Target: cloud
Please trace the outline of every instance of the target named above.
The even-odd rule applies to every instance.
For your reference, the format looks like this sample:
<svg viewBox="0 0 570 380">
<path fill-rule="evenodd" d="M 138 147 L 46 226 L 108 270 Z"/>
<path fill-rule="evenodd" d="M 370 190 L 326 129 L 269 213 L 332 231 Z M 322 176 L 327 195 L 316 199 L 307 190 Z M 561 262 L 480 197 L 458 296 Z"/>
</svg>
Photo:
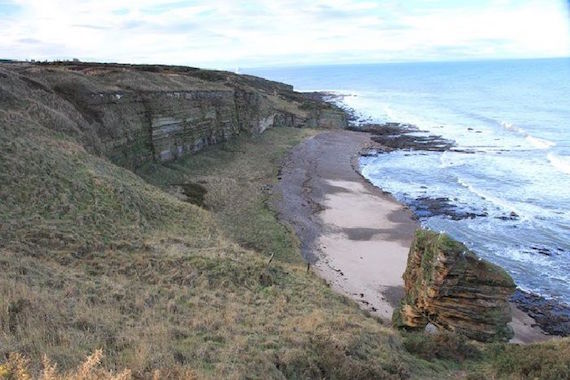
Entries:
<svg viewBox="0 0 570 380">
<path fill-rule="evenodd" d="M 569 56 L 568 18 L 565 0 L 485 0 L 477 2 L 414 0 L 407 1 L 325 0 L 306 1 L 296 0 L 253 0 L 248 2 L 187 0 L 156 1 L 152 0 L 127 1 L 113 0 L 0 0 L 0 21 L 3 31 L 0 35 L 0 57 L 22 59 L 51 59 L 76 57 L 85 60 L 179 64 L 222 68 L 273 65 L 431 60 L 454 60 L 458 59 Z M 32 44 L 24 41 L 37 40 Z"/>
<path fill-rule="evenodd" d="M 84 28 L 98 30 L 105 30 L 110 28 L 101 25 L 97 25 L 79 24 L 72 24 L 71 27 L 78 28 Z"/>
</svg>

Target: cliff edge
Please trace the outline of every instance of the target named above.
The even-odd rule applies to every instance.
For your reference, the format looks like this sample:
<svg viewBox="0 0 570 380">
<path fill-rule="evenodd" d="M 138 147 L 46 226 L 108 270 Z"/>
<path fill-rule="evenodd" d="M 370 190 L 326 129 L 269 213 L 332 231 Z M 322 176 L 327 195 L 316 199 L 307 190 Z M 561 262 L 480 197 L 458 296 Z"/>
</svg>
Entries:
<svg viewBox="0 0 570 380">
<path fill-rule="evenodd" d="M 169 161 L 200 150 L 206 146 L 227 140 L 241 133 L 261 133 L 267 128 L 279 126 L 337 128 L 346 126 L 346 117 L 341 110 L 316 98 L 295 92 L 291 86 L 251 76 L 179 66 L 104 64 L 72 62 L 40 63 L 20 63 L 0 63 L 0 103 L 3 111 L 22 116 L 54 132 L 63 133 L 74 138 L 92 152 L 100 153 L 115 163 L 133 170 L 149 160 Z"/>
</svg>

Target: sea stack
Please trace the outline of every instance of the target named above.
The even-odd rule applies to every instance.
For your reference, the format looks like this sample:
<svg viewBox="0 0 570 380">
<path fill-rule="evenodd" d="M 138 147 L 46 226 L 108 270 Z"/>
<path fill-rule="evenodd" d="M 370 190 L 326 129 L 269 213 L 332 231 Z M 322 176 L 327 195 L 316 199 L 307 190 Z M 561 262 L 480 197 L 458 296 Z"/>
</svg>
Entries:
<svg viewBox="0 0 570 380">
<path fill-rule="evenodd" d="M 512 329 L 507 325 L 511 320 L 511 313 L 508 301 L 515 288 L 513 280 L 503 269 L 480 258 L 463 245 L 444 234 L 440 234 L 425 230 L 417 230 L 409 252 L 406 270 L 403 276 L 405 284 L 405 295 L 399 307 L 393 313 L 393 323 L 398 328 L 423 329 L 429 322 L 440 328 L 460 333 L 472 339 L 483 341 L 508 341 L 513 335 Z"/>
</svg>

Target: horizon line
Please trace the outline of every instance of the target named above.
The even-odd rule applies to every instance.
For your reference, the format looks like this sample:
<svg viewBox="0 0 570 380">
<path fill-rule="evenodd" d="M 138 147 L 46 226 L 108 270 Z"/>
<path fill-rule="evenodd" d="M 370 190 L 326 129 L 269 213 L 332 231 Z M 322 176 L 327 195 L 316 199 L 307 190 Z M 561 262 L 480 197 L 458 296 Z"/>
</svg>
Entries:
<svg viewBox="0 0 570 380">
<path fill-rule="evenodd" d="M 149 63 L 113 61 L 83 60 L 76 58 L 69 58 L 35 59 L 31 58 L 27 59 L 17 59 L 0 57 L 0 63 L 56 63 L 60 62 L 65 63 L 90 64 L 104 64 L 150 66 L 161 66 L 184 67 L 208 70 L 213 70 L 233 72 L 237 70 L 255 70 L 259 69 L 264 70 L 279 68 L 303 68 L 312 67 L 335 66 L 381 65 L 404 64 L 446 63 L 460 63 L 479 62 L 502 61 L 518 61 L 541 60 L 564 59 L 570 59 L 570 55 L 562 56 L 529 57 L 471 58 L 442 60 L 438 59 L 430 60 L 402 60 L 355 62 L 346 62 L 336 63 L 332 62 L 320 63 L 314 63 L 292 64 L 289 63 L 277 64 L 246 66 L 233 65 L 232 67 L 228 66 L 218 67 L 187 64 L 171 63 L 158 63 L 160 62 Z"/>
</svg>

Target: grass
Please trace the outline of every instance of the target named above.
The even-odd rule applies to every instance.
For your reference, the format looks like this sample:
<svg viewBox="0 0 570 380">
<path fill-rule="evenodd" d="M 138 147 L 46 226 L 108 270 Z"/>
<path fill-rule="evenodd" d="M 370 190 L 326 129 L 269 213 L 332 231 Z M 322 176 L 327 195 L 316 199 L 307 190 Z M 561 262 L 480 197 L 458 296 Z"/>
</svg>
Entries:
<svg viewBox="0 0 570 380">
<path fill-rule="evenodd" d="M 167 164 L 148 164 L 136 172 L 148 182 L 157 185 L 166 191 L 194 204 L 193 197 L 184 196 L 184 184 L 198 184 L 206 190 L 201 204 L 210 211 L 227 236 L 244 247 L 255 251 L 267 257 L 274 255 L 279 260 L 294 263 L 301 263 L 297 238 L 291 230 L 278 221 L 274 213 L 267 205 L 273 195 L 271 191 L 272 186 L 277 180 L 280 163 L 287 151 L 304 139 L 318 133 L 318 130 L 308 129 L 275 128 L 267 131 L 261 136 L 240 136 L 228 142 L 207 148 L 198 155 Z"/>
<path fill-rule="evenodd" d="M 304 268 L 295 234 L 278 220 L 268 205 L 282 159 L 291 147 L 319 131 L 307 129 L 272 129 L 259 136 L 242 136 L 175 163 L 145 166 L 135 174 L 84 148 L 82 134 L 69 132 L 75 124 L 64 119 L 65 109 L 56 111 L 39 108 L 40 114 L 12 105 L 16 100 L 3 98 L 0 110 L 0 344 L 0 378 L 130 378 L 333 378 L 337 379 L 444 378 L 461 374 L 494 377 L 556 376 L 566 374 L 569 340 L 519 348 L 500 345 L 479 348 L 482 356 L 459 363 L 449 352 L 465 346 L 450 339 L 434 342 L 421 342 L 432 338 L 420 335 L 413 341 L 367 315 L 355 303 L 332 292 L 326 284 Z M 450 349 L 438 348 L 436 357 L 425 356 L 425 352 L 446 343 Z M 69 125 L 58 132 L 44 123 L 48 115 L 54 126 Z"/>
<path fill-rule="evenodd" d="M 446 360 L 457 363 L 462 363 L 466 360 L 472 360 L 480 358 L 480 352 L 478 348 L 464 336 L 445 331 L 443 331 L 433 335 L 414 332 L 411 333 L 403 332 L 403 345 L 409 352 L 419 357 L 428 361 L 432 361 L 436 359 L 442 360 Z"/>
<path fill-rule="evenodd" d="M 124 370 L 119 373 L 114 373 L 101 368 L 100 365 L 103 355 L 101 350 L 97 350 L 93 354 L 88 356 L 76 369 L 62 372 L 57 370 L 57 364 L 52 363 L 47 357 L 43 357 L 42 364 L 43 368 L 39 377 L 43 380 L 100 380 L 124 380 L 132 378 L 130 370 Z M 30 371 L 30 360 L 17 353 L 11 353 L 4 364 L 0 366 L 0 378 L 24 380 L 32 379 L 33 375 Z M 153 378 L 157 378 L 161 375 L 158 372 L 154 374 Z"/>
<path fill-rule="evenodd" d="M 550 341 L 540 344 L 526 346 L 512 345 L 499 345 L 491 346 L 487 351 L 488 359 L 491 364 L 491 372 L 500 378 L 513 379 L 546 379 L 550 380 L 559 379 L 566 379 L 570 378 L 570 341 L 567 339 L 556 341 Z"/>
<path fill-rule="evenodd" d="M 120 374 L 126 367 L 134 377 L 151 376 L 157 369 L 163 377 L 178 377 L 189 371 L 200 378 L 308 378 L 400 378 L 415 373 L 412 356 L 404 350 L 397 333 L 365 315 L 355 304 L 333 293 L 322 281 L 304 269 L 293 233 L 280 223 L 266 204 L 281 160 L 289 148 L 316 131 L 292 129 L 273 130 L 259 138 L 243 137 L 175 164 L 146 168 L 141 177 L 88 153 L 73 139 L 52 134 L 24 119 L 1 136 L 2 189 L 0 211 L 2 218 L 0 259 L 0 358 L 18 353 L 29 359 L 28 372 L 36 376 L 42 371 L 44 354 L 56 365 L 60 374 L 73 373 L 96 349 L 104 352 L 100 368 Z M 172 183 L 200 183 L 207 191 L 203 198 L 206 209 L 190 204 Z M 269 267 L 267 257 L 276 253 Z"/>
</svg>

